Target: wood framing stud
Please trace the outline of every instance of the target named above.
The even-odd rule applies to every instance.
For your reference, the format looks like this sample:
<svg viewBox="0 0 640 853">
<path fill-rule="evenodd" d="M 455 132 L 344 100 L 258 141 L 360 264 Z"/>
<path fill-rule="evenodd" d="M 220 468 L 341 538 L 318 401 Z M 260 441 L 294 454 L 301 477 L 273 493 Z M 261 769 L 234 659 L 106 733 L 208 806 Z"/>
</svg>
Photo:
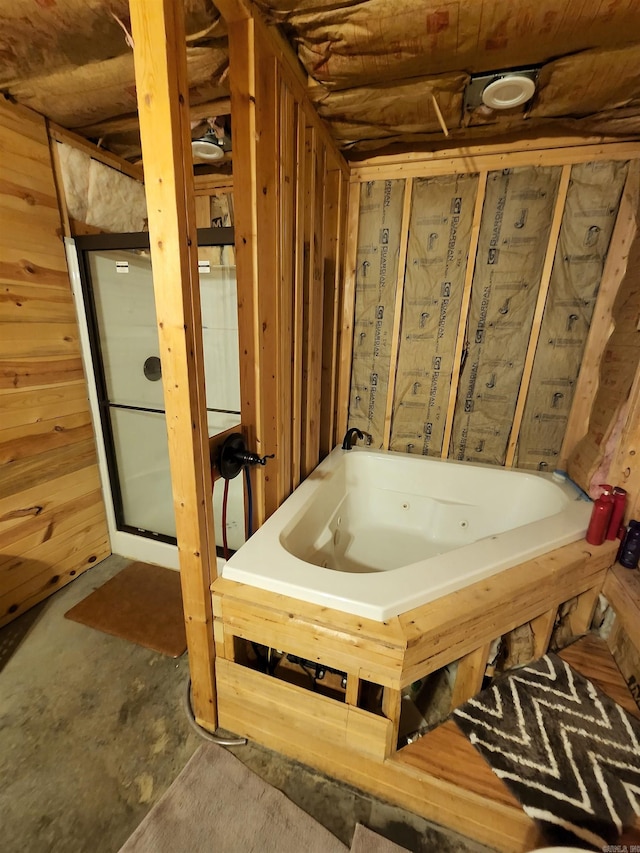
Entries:
<svg viewBox="0 0 640 853">
<path fill-rule="evenodd" d="M 144 180 L 143 169 L 125 160 L 119 156 L 90 142 L 86 139 L 49 121 L 48 130 L 50 138 L 58 142 L 64 143 L 87 154 L 93 159 L 141 182 Z"/>
<path fill-rule="evenodd" d="M 558 467 L 562 470 L 567 470 L 569 455 L 588 431 L 590 414 L 599 385 L 599 366 L 612 330 L 612 315 L 614 303 L 621 283 L 625 276 L 630 249 L 637 231 L 638 208 L 640 193 L 640 162 L 634 161 L 630 165 L 616 221 L 609 246 L 583 356 L 572 405 L 560 454 Z"/>
<path fill-rule="evenodd" d="M 292 418 L 292 489 L 299 485 L 302 475 L 302 431 L 303 427 L 302 404 L 303 364 L 304 291 L 305 261 L 304 228 L 307 190 L 306 186 L 308 179 L 305 167 L 305 148 L 306 122 L 304 113 L 299 107 L 296 111 L 295 144 L 296 176 L 295 188 L 294 235 L 293 247 L 294 255 L 293 307 L 293 339 Z"/>
<path fill-rule="evenodd" d="M 383 436 L 383 448 L 388 450 L 390 441 L 396 378 L 396 371 L 400 345 L 400 333 L 403 303 L 406 263 L 407 257 L 413 193 L 413 178 L 405 180 L 402 216 L 400 228 L 400 240 L 395 302 L 393 322 L 391 337 L 391 348 L 388 384 Z"/>
<path fill-rule="evenodd" d="M 264 454 L 270 452 L 258 444 L 262 435 L 263 415 L 262 397 L 260 393 L 261 371 L 259 318 L 257 190 L 257 150 L 255 43 L 253 21 L 240 15 L 237 19 L 228 19 L 230 62 L 231 110 L 236 160 L 243 163 L 243 168 L 238 170 L 234 177 L 235 240 L 238 304 L 238 328 L 240 359 L 241 419 L 246 431 L 248 444 Z M 254 523 L 259 527 L 265 519 L 264 477 L 251 472 L 254 495 Z M 224 4 L 233 7 L 235 2 Z"/>
<path fill-rule="evenodd" d="M 72 237 L 72 226 L 68 211 L 66 196 L 64 188 L 64 183 L 58 143 L 49 133 L 49 143 L 54 179 L 58 201 L 65 237 Z"/>
<path fill-rule="evenodd" d="M 382 704 L 382 710 L 384 715 L 392 724 L 388 732 L 388 738 L 386 746 L 386 754 L 390 755 L 397 750 L 397 744 L 401 710 L 402 698 L 402 692 L 385 686 L 383 691 Z"/>
<path fill-rule="evenodd" d="M 588 632 L 591 624 L 600 592 L 600 586 L 598 586 L 586 591 L 578 596 L 575 609 L 571 611 L 568 617 L 572 635 L 579 636 Z"/>
<path fill-rule="evenodd" d="M 571 166 L 565 165 L 562 170 L 549 236 L 548 242 L 534 314 L 515 411 L 507 448 L 505 465 L 509 467 L 513 465 L 517 447 L 517 443 L 525 407 L 534 364 L 535 355 L 541 328 L 553 267 L 571 175 Z"/>
<path fill-rule="evenodd" d="M 531 620 L 530 625 L 533 636 L 533 659 L 538 658 L 545 654 L 548 648 L 555 623 L 557 611 L 557 605 L 550 608 L 538 616 Z"/>
<path fill-rule="evenodd" d="M 452 692 L 451 711 L 465 702 L 481 690 L 491 644 L 485 643 L 459 660 L 454 687 Z"/>
<path fill-rule="evenodd" d="M 217 714 L 214 669 L 215 656 L 211 602 L 209 587 L 217 572 L 211 496 L 211 485 L 204 382 L 204 365 L 197 263 L 197 240 L 189 125 L 184 13 L 182 1 L 164 0 L 151 7 L 143 0 L 131 0 L 130 7 L 142 150 L 146 165 L 146 188 L 159 343 L 163 369 L 163 382 L 170 464 L 194 712 L 201 725 L 213 731 L 217 726 Z"/>
<path fill-rule="evenodd" d="M 466 344 L 466 330 L 476 258 L 487 180 L 487 171 L 479 175 L 477 191 L 472 220 L 471 235 L 467 259 L 460 314 L 456 339 L 449 396 L 441 456 L 446 459 L 448 455 L 453 425 L 457 395 L 459 385 L 463 354 Z"/>
<path fill-rule="evenodd" d="M 415 177 L 428 177 L 440 175 L 465 174 L 526 166 L 560 166 L 604 160 L 625 160 L 640 157 L 640 141 L 631 141 L 530 150 L 500 150 L 499 146 L 493 153 L 490 148 L 478 146 L 423 153 L 413 159 L 405 158 L 401 155 L 382 161 L 372 161 L 375 165 L 364 163 L 352 164 L 350 180 L 355 183 L 376 180 Z"/>
<path fill-rule="evenodd" d="M 350 705 L 357 707 L 359 702 L 360 696 L 361 681 L 356 674 L 349 673 L 347 676 L 347 684 L 345 696 L 345 702 Z"/>
<path fill-rule="evenodd" d="M 359 220 L 360 187 L 357 183 L 349 185 L 346 232 L 348 239 L 345 254 L 345 260 L 342 325 L 340 337 L 338 379 L 337 435 L 339 440 L 347 428 L 351 375 L 351 364 L 353 348 L 353 336 L 356 290 L 356 278 Z"/>
</svg>

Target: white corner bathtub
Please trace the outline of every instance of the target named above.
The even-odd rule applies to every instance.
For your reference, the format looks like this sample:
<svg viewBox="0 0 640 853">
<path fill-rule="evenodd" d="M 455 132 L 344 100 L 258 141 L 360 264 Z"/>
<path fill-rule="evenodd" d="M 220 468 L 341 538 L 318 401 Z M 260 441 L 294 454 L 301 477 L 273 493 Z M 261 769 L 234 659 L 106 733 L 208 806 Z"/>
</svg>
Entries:
<svg viewBox="0 0 640 853">
<path fill-rule="evenodd" d="M 338 446 L 248 541 L 228 561 L 221 572 L 225 578 L 381 622 L 585 536 L 592 504 L 582 499 L 573 485 L 558 475 L 508 469 L 356 447 L 346 452 Z"/>
</svg>

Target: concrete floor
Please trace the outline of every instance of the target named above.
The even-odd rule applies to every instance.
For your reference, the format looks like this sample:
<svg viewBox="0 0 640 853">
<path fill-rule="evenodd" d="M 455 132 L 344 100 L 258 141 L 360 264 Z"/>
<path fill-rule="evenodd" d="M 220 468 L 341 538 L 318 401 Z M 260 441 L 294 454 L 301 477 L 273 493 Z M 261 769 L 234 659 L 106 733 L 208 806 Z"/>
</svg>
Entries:
<svg viewBox="0 0 640 853">
<path fill-rule="evenodd" d="M 65 612 L 128 564 L 120 557 L 110 557 L 0 632 L 0 826 L 2 853 L 115 853 L 178 774 L 202 741 L 186 720 L 182 702 L 188 677 L 187 656 L 174 660 L 62 618 Z M 279 789 L 349 846 L 357 821 L 416 853 L 482 853 L 485 848 L 322 775 L 251 742 L 231 751 L 255 772 Z"/>
</svg>

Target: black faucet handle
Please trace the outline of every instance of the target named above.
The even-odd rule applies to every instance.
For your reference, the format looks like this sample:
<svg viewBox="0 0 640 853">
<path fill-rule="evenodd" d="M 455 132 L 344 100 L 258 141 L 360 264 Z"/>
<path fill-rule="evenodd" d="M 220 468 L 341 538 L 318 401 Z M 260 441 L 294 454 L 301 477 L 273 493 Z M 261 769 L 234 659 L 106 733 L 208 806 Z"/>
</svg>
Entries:
<svg viewBox="0 0 640 853">
<path fill-rule="evenodd" d="M 349 450 L 352 448 L 355 435 L 360 440 L 364 440 L 364 433 L 360 429 L 356 428 L 350 428 L 346 431 L 342 446 L 342 450 Z"/>
</svg>

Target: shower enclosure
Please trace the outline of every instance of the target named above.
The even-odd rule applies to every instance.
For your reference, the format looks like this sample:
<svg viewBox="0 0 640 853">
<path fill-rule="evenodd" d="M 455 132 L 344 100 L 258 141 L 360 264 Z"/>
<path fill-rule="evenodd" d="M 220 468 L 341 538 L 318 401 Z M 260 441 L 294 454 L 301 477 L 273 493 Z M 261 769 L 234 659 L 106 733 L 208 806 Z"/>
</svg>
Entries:
<svg viewBox="0 0 640 853">
<path fill-rule="evenodd" d="M 148 233 L 99 235 L 76 238 L 84 310 L 95 383 L 95 393 L 112 502 L 112 520 L 118 532 L 175 545 L 175 530 L 164 405 Z M 237 302 L 232 228 L 199 229 L 199 266 L 208 430 L 212 436 L 240 423 L 240 401 Z M 227 537 L 230 550 L 236 550 L 245 539 L 244 504 L 242 477 L 230 482 L 227 517 Z M 222 489 L 213 493 L 216 543 L 222 543 L 221 515 Z"/>
</svg>

